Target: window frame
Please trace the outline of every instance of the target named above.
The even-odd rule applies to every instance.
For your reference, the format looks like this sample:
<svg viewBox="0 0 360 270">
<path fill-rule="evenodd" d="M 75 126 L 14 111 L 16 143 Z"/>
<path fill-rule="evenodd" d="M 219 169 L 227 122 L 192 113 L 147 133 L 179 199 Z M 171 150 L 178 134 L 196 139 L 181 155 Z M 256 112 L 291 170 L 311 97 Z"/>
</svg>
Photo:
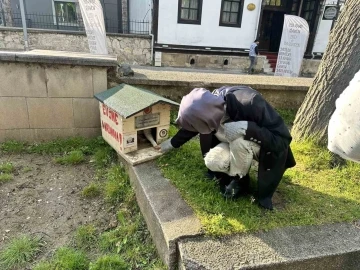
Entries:
<svg viewBox="0 0 360 270">
<path fill-rule="evenodd" d="M 178 24 L 190 24 L 201 25 L 202 14 L 202 10 L 203 0 L 197 0 L 198 2 L 198 19 L 196 20 L 191 20 L 183 19 L 181 18 L 182 4 L 182 0 L 178 0 Z"/>
<path fill-rule="evenodd" d="M 76 27 L 80 25 L 77 17 L 77 23 L 70 23 L 64 22 L 66 23 L 61 22 L 57 22 L 56 6 L 56 2 L 60 2 L 73 3 L 75 4 L 76 16 L 78 16 L 79 10 L 78 11 L 79 7 L 78 0 L 53 0 L 52 3 L 54 25 L 67 26 L 71 27 L 74 26 Z"/>
<path fill-rule="evenodd" d="M 245 0 L 241 0 L 238 2 L 240 6 L 239 7 L 238 15 L 237 18 L 237 22 L 236 24 L 228 23 L 224 23 L 222 20 L 223 12 L 225 1 L 237 2 L 238 1 L 226 0 L 222 0 L 220 13 L 219 26 L 228 27 L 230 27 L 241 28 L 243 12 L 244 4 Z"/>
</svg>

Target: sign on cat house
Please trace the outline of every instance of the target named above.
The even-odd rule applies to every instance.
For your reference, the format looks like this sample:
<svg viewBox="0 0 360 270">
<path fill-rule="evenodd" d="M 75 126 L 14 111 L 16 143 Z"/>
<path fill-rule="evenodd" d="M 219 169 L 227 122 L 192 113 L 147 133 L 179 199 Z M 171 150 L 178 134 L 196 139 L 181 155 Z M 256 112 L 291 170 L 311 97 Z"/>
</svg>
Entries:
<svg viewBox="0 0 360 270">
<path fill-rule="evenodd" d="M 172 105 L 178 106 L 180 104 L 146 90 L 125 84 L 121 84 L 117 86 L 95 95 L 95 97 L 99 102 L 101 121 L 102 136 L 124 159 L 133 165 L 153 159 L 162 154 L 153 148 L 168 138 L 170 123 L 170 110 Z"/>
</svg>

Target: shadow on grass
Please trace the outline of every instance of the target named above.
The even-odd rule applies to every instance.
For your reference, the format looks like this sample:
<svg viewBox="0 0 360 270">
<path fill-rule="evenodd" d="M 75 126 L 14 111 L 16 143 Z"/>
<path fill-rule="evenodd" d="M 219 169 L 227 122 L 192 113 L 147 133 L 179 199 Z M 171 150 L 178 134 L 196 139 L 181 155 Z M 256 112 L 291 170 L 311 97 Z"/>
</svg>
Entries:
<svg viewBox="0 0 360 270">
<path fill-rule="evenodd" d="M 298 165 L 293 169 L 287 170 L 274 197 L 275 211 L 267 211 L 260 208 L 255 204 L 250 196 L 241 198 L 235 201 L 226 200 L 221 196 L 217 183 L 206 179 L 204 175 L 206 171 L 201 154 L 198 141 L 194 140 L 185 145 L 180 149 L 163 156 L 158 163 L 165 177 L 170 179 L 181 193 L 183 197 L 195 211 L 201 222 L 206 233 L 212 235 L 223 235 L 240 232 L 263 230 L 267 230 L 279 227 L 302 225 L 313 225 L 345 221 L 352 221 L 360 218 L 360 182 L 353 178 L 360 174 L 360 166 L 354 166 L 350 165 L 344 168 L 329 168 L 328 162 L 331 158 L 324 149 L 315 149 L 312 145 L 295 146 L 295 155 L 298 159 Z M 256 195 L 256 179 L 252 178 L 252 188 Z"/>
</svg>

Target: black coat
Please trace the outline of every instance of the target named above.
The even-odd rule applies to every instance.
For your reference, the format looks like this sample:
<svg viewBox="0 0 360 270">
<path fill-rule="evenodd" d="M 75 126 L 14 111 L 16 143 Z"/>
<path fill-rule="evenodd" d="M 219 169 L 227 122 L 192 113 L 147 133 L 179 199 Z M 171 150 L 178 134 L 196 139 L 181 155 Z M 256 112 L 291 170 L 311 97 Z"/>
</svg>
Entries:
<svg viewBox="0 0 360 270">
<path fill-rule="evenodd" d="M 249 87 L 243 86 L 235 87 L 224 87 L 217 90 L 217 93 L 225 99 L 227 113 L 232 121 L 248 121 L 248 127 L 244 139 L 256 142 L 260 145 L 260 150 L 258 176 L 258 199 L 260 204 L 267 208 L 272 209 L 272 197 L 286 169 L 295 166 L 295 160 L 290 147 L 290 143 L 292 139 L 290 133 L 283 120 L 270 104 L 267 103 L 260 93 Z M 172 138 L 171 143 L 176 149 L 193 137 L 198 134 L 182 129 Z M 214 146 L 215 136 L 211 134 L 201 136 L 201 148 L 204 155 Z"/>
</svg>

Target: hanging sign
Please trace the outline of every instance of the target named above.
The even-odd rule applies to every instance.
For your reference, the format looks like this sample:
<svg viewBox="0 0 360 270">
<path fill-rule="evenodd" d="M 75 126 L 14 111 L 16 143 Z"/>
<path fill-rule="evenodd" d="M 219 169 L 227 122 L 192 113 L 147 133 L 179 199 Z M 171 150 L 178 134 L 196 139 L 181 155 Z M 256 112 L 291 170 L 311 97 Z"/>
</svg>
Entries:
<svg viewBox="0 0 360 270">
<path fill-rule="evenodd" d="M 103 10 L 99 0 L 79 0 L 80 8 L 88 40 L 89 49 L 92 54 L 108 54 L 106 43 L 106 32 L 104 22 Z"/>
<path fill-rule="evenodd" d="M 321 19 L 326 20 L 334 20 L 336 18 L 337 14 L 338 11 L 336 6 L 325 6 L 324 12 L 323 14 L 323 18 Z"/>
<path fill-rule="evenodd" d="M 309 27 L 307 21 L 300 17 L 291 15 L 285 15 L 282 36 L 278 56 L 277 64 L 275 72 L 275 76 L 294 77 L 298 77 L 299 75 L 302 62 L 307 45 L 308 41 L 309 33 Z"/>
</svg>

